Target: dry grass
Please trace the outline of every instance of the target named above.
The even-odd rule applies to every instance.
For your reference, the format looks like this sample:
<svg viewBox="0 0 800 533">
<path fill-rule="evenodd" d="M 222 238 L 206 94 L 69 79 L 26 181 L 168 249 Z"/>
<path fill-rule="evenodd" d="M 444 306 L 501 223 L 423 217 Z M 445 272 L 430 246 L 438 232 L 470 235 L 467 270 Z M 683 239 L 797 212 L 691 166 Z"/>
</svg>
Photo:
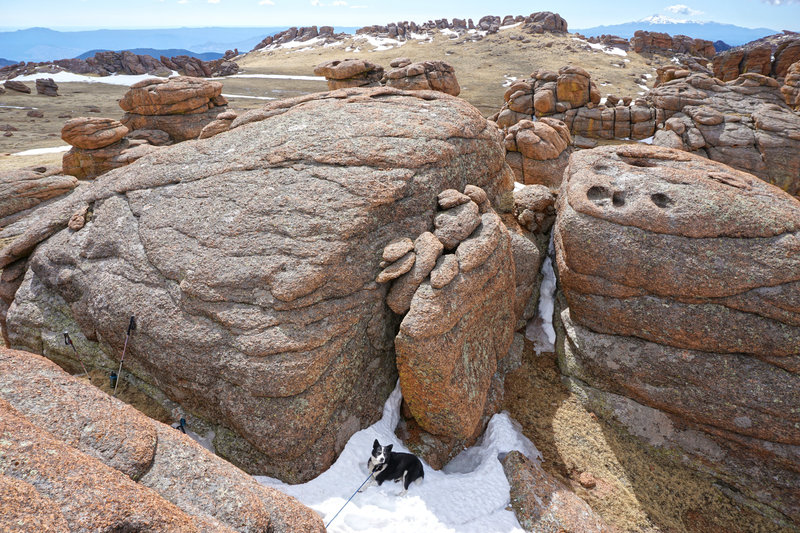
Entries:
<svg viewBox="0 0 800 533">
<path fill-rule="evenodd" d="M 529 35 L 516 26 L 476 42 L 448 38 L 447 34 L 435 33 L 431 42 L 409 41 L 399 47 L 376 52 L 364 39 L 347 39 L 339 46 L 315 48 L 311 50 L 279 50 L 249 53 L 237 60 L 245 74 L 313 75 L 313 68 L 322 61 L 352 57 L 363 57 L 388 68 L 392 59 L 403 55 L 414 60 L 445 60 L 454 66 L 462 89 L 460 96 L 475 105 L 486 117 L 494 113 L 503 105 L 504 83 L 511 78 L 524 79 L 539 67 L 555 70 L 567 64 L 578 65 L 589 71 L 603 94 L 636 95 L 642 90 L 634 81 L 643 74 L 653 74 L 655 65 L 668 61 L 665 57 L 628 54 L 627 58 L 586 49 L 584 44 L 567 35 L 546 34 Z M 0 108 L 0 125 L 10 125 L 17 129 L 10 137 L 0 136 L 0 171 L 36 165 L 58 164 L 62 154 L 10 158 L 8 154 L 29 149 L 62 145 L 59 132 L 67 118 L 82 116 L 121 118 L 123 114 L 117 103 L 128 88 L 102 83 L 60 83 L 59 90 L 61 96 L 54 98 L 34 94 L 28 95 L 8 91 L 0 97 L 0 105 L 39 109 L 45 114 L 43 118 L 27 117 L 28 109 Z M 223 94 L 238 95 L 228 98 L 232 110 L 243 110 L 261 107 L 266 101 L 260 98 L 283 98 L 327 90 L 325 81 L 252 78 L 223 78 Z M 359 52 L 345 52 L 346 47 L 360 48 Z"/>
<path fill-rule="evenodd" d="M 665 532 L 707 533 L 724 531 L 729 533 L 772 532 L 781 530 L 776 525 L 729 498 L 714 486 L 712 479 L 680 465 L 667 454 L 661 454 L 642 445 L 637 439 L 602 422 L 583 407 L 578 398 L 563 385 L 554 354 L 535 355 L 530 342 L 526 341 L 523 367 L 506 377 L 505 408 L 523 427 L 524 432 L 544 455 L 543 468 L 566 483 L 612 526 L 618 531 L 642 533 Z M 578 484 L 581 472 L 590 472 L 597 481 L 597 486 L 589 490 Z"/>
</svg>

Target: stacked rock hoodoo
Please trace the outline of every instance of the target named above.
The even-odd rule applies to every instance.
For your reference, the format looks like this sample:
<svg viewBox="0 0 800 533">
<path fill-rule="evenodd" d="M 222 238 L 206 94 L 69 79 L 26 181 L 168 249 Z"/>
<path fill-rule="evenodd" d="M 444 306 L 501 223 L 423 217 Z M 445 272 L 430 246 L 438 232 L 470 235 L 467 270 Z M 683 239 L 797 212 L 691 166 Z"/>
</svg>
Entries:
<svg viewBox="0 0 800 533">
<path fill-rule="evenodd" d="M 650 91 L 649 98 L 656 108 L 658 123 L 663 123 L 665 127 L 657 132 L 653 144 L 695 152 L 753 174 L 793 194 L 800 192 L 800 117 L 789 108 L 776 80 L 759 74 L 749 73 L 727 83 L 703 74 L 698 74 L 664 83 Z"/>
<path fill-rule="evenodd" d="M 129 130 L 119 121 L 108 118 L 79 117 L 66 122 L 62 129 L 61 138 L 73 147 L 63 155 L 62 162 L 63 172 L 79 179 L 90 179 L 116 168 L 127 165 L 147 153 L 151 147 L 144 140 L 130 140 L 125 137 Z"/>
<path fill-rule="evenodd" d="M 227 101 L 221 94 L 223 83 L 190 77 L 175 77 L 168 79 L 154 78 L 135 83 L 119 102 L 120 107 L 126 112 L 121 121 L 131 131 L 142 129 L 149 130 L 162 130 L 168 134 L 173 143 L 197 138 L 204 127 L 227 109 Z"/>
<path fill-rule="evenodd" d="M 787 71 L 783 84 L 780 89 L 788 106 L 796 110 L 800 109 L 800 61 L 799 61 L 792 64 Z"/>
<path fill-rule="evenodd" d="M 798 301 L 800 282 L 800 201 L 754 176 L 685 152 L 644 145 L 626 145 L 578 152 L 572 156 L 559 199 L 554 238 L 560 283 L 568 307 L 560 314 L 567 334 L 559 354 L 562 371 L 571 377 L 571 384 L 598 415 L 614 421 L 655 448 L 674 450 L 685 462 L 735 488 L 737 498 L 752 499 L 779 524 L 800 521 L 800 413 L 785 406 L 795 404 L 800 384 L 800 307 Z"/>
<path fill-rule="evenodd" d="M 397 381 L 394 340 L 400 319 L 385 303 L 389 288 L 375 282 L 383 249 L 390 241 L 432 230 L 438 192 L 474 185 L 483 189 L 488 203 L 511 206 L 513 179 L 495 126 L 464 100 L 439 92 L 400 91 L 389 86 L 318 93 L 271 103 L 238 116 L 227 133 L 170 146 L 128 166 L 107 173 L 44 209 L 24 232 L 0 250 L 0 269 L 28 257 L 29 265 L 5 319 L 11 346 L 45 353 L 55 360 L 76 365 L 71 349 L 63 344 L 63 330 L 69 330 L 87 367 L 112 368 L 124 344 L 124 329 L 118 324 L 135 314 L 138 327 L 127 346 L 125 370 L 158 398 L 168 398 L 215 430 L 215 451 L 250 472 L 297 482 L 312 479 L 331 465 L 352 434 L 380 419 L 383 405 Z M 458 245 L 459 275 L 439 292 L 468 289 L 466 296 L 446 300 L 457 308 L 446 319 L 455 320 L 471 308 L 458 331 L 474 346 L 470 331 L 483 331 L 494 341 L 493 358 L 508 339 L 491 332 L 514 329 L 513 309 L 506 323 L 483 323 L 507 315 L 513 299 L 495 291 L 483 312 L 463 303 L 483 298 L 481 276 L 509 257 L 494 250 L 504 238 L 489 215 L 480 218 L 483 226 Z M 513 266 L 484 281 L 514 291 Z M 419 316 L 420 328 L 431 327 L 433 314 L 412 304 L 406 316 Z M 77 230 L 68 228 L 71 217 L 91 208 L 91 218 Z M 420 338 L 410 329 L 408 343 L 447 343 L 447 338 Z M 307 134 L 297 133 L 297 124 L 306 124 Z"/>
<path fill-rule="evenodd" d="M 435 61 L 413 62 L 407 58 L 396 58 L 389 65 L 393 68 L 386 73 L 381 81 L 388 86 L 408 90 L 435 90 L 456 96 L 460 93 L 460 87 L 456 78 L 454 67 L 443 61 Z"/>
<path fill-rule="evenodd" d="M 413 419 L 409 442 L 436 468 L 440 468 L 464 447 L 474 443 L 502 401 L 504 371 L 500 367 L 512 344 L 516 320 L 513 300 L 505 296 L 515 291 L 514 262 L 509 232 L 493 209 L 485 191 L 478 187 L 468 186 L 463 193 L 448 188 L 438 195 L 439 210 L 434 219 L 433 232 L 424 232 L 412 242 L 407 238 L 388 243 L 382 256 L 388 264 L 375 280 L 380 283 L 394 280 L 387 294 L 387 303 L 395 313 L 405 314 L 395 341 L 399 377 L 405 403 Z"/>
<path fill-rule="evenodd" d="M 379 85 L 384 74 L 384 68 L 369 61 L 361 59 L 346 59 L 342 60 L 334 60 L 323 62 L 314 69 L 314 74 L 325 77 L 330 90 L 355 87 L 374 87 Z"/>
<path fill-rule="evenodd" d="M 543 184 L 557 191 L 561 183 L 561 179 L 571 153 L 571 137 L 568 128 L 564 122 L 550 117 L 545 117 L 535 122 L 525 118 L 507 129 L 504 144 L 507 151 L 506 160 L 514 172 L 516 181 L 525 184 Z"/>
</svg>

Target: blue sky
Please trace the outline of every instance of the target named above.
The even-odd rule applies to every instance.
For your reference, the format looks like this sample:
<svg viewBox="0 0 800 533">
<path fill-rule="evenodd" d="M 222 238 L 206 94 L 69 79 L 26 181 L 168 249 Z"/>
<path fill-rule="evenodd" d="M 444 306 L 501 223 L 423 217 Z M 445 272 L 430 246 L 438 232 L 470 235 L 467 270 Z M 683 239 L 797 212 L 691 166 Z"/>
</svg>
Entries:
<svg viewBox="0 0 800 533">
<path fill-rule="evenodd" d="M 613 2 L 586 0 L 556 2 L 511 0 L 491 2 L 471 0 L 140 0 L 119 1 L 109 0 L 0 0 L 0 28 L 8 30 L 38 26 L 67 29 L 239 26 L 245 27 L 307 25 L 359 26 L 405 20 L 420 22 L 437 18 L 479 18 L 484 15 L 529 14 L 536 11 L 552 11 L 560 13 L 569 23 L 570 28 L 581 28 L 632 21 L 656 14 L 691 20 L 709 20 L 749 27 L 762 27 L 800 31 L 800 0 L 682 0 L 678 2 L 657 2 L 642 0 L 617 0 Z"/>
</svg>

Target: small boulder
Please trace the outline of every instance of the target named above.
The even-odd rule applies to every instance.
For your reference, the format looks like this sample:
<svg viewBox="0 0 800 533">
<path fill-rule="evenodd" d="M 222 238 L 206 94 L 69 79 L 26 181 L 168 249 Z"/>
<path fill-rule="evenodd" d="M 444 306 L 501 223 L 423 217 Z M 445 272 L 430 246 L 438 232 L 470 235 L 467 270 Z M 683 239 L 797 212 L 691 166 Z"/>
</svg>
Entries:
<svg viewBox="0 0 800 533">
<path fill-rule="evenodd" d="M 65 122 L 61 132 L 61 139 L 73 146 L 88 150 L 102 148 L 118 142 L 128 133 L 129 129 L 116 120 L 108 118 L 96 118 L 78 117 Z"/>
</svg>

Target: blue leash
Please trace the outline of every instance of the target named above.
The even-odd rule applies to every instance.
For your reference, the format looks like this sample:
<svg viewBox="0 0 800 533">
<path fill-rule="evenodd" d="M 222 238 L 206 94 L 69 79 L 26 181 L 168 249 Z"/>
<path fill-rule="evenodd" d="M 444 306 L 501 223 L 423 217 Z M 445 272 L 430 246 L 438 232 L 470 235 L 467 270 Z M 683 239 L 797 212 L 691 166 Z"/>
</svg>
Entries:
<svg viewBox="0 0 800 533">
<path fill-rule="evenodd" d="M 327 529 L 333 521 L 341 512 L 344 508 L 347 505 L 370 478 L 373 472 L 371 472 L 368 476 L 364 481 L 345 503 L 340 509 L 328 523 L 325 527 Z"/>
</svg>

